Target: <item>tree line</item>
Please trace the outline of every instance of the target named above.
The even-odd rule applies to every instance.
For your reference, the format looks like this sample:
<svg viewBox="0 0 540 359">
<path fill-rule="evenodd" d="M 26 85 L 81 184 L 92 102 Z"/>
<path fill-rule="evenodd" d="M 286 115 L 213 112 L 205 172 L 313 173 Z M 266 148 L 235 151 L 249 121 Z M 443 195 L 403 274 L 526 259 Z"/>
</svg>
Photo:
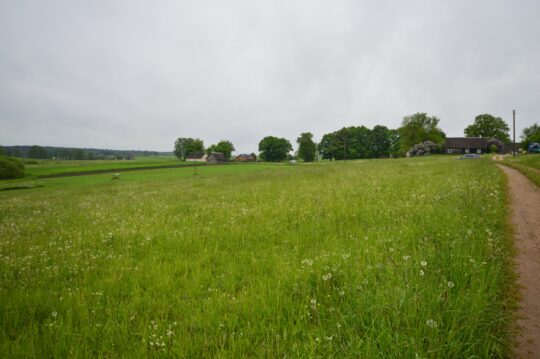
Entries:
<svg viewBox="0 0 540 359">
<path fill-rule="evenodd" d="M 364 126 L 349 126 L 323 135 L 319 143 L 315 143 L 313 134 L 309 132 L 301 133 L 296 142 L 298 147 L 294 156 L 289 153 L 294 149 L 288 139 L 268 135 L 259 142 L 258 149 L 262 160 L 273 162 L 297 158 L 309 163 L 319 159 L 338 160 L 372 158 L 403 157 L 414 145 L 427 141 L 431 141 L 438 145 L 440 151 L 447 135 L 439 126 L 440 119 L 435 116 L 431 116 L 426 113 L 417 113 L 403 118 L 400 127 L 392 129 L 382 125 L 376 125 L 371 129 Z M 489 114 L 482 114 L 475 117 L 474 123 L 465 128 L 464 132 L 467 137 L 479 137 L 496 138 L 506 143 L 510 143 L 509 127 L 500 117 L 496 117 Z M 230 141 L 221 141 L 205 150 L 203 140 L 190 138 L 179 138 L 175 145 L 175 155 L 184 160 L 188 154 L 196 151 L 221 152 L 229 159 L 234 148 Z M 530 135 L 538 132 L 533 125 L 530 129 L 525 129 L 524 136 L 526 132 Z"/>
<path fill-rule="evenodd" d="M 104 160 L 127 159 L 132 159 L 136 156 L 147 156 L 170 155 L 170 152 L 143 151 L 137 150 L 114 150 L 104 149 L 82 148 L 58 147 L 32 145 L 34 146 L 5 146 L 0 149 L 0 153 L 2 153 L 6 156 L 35 159 L 79 160 Z"/>
</svg>

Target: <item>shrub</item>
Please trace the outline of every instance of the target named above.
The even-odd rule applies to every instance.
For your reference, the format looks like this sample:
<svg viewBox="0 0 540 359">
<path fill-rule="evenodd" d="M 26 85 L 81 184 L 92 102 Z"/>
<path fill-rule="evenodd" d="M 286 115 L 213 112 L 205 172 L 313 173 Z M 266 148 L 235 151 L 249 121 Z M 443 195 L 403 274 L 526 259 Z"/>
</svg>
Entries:
<svg viewBox="0 0 540 359">
<path fill-rule="evenodd" d="M 20 178 L 24 176 L 25 169 L 23 163 L 19 160 L 15 158 L 9 157 L 0 157 L 0 179 L 11 179 Z"/>
<path fill-rule="evenodd" d="M 36 160 L 31 159 L 28 159 L 24 160 L 24 163 L 27 164 L 39 164 L 40 162 Z"/>
</svg>

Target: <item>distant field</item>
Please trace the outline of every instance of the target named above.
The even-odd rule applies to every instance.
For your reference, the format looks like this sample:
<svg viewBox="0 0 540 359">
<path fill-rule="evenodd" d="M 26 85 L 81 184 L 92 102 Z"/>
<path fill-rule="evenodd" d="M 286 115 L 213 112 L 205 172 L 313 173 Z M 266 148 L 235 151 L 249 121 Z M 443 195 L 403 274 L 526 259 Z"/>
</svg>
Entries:
<svg viewBox="0 0 540 359">
<path fill-rule="evenodd" d="M 141 167 L 150 167 L 187 164 L 173 156 L 157 156 L 153 157 L 139 157 L 133 160 L 115 160 L 75 161 L 39 160 L 40 164 L 26 164 L 26 176 L 37 177 L 67 173 L 74 173 L 86 171 L 122 169 Z"/>
<path fill-rule="evenodd" d="M 540 186 L 540 154 L 521 154 L 513 158 L 510 156 L 505 158 L 504 163 L 519 170 L 532 180 L 537 186 Z"/>
<path fill-rule="evenodd" d="M 429 158 L 357 161 L 290 166 L 258 164 L 204 167 L 196 177 L 190 168 L 125 172 L 118 181 L 104 175 L 48 179 L 45 188 L 0 192 L 0 357 L 279 357 L 375 357 L 436 358 L 499 357 L 508 354 L 509 243 L 506 236 L 504 178 L 490 159 L 463 161 L 441 156 Z"/>
</svg>

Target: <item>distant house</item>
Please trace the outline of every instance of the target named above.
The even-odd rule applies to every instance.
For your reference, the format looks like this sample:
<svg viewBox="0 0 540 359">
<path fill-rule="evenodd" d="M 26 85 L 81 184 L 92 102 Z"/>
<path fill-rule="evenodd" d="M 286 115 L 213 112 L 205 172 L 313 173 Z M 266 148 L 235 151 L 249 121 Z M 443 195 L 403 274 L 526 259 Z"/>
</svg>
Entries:
<svg viewBox="0 0 540 359">
<path fill-rule="evenodd" d="M 236 156 L 235 160 L 241 162 L 249 162 L 257 160 L 251 155 L 247 154 L 241 154 L 237 156 Z"/>
<path fill-rule="evenodd" d="M 207 160 L 208 156 L 203 152 L 202 151 L 198 152 L 190 153 L 190 154 L 186 156 L 186 161 L 189 162 L 207 162 Z"/>
<path fill-rule="evenodd" d="M 444 153 L 453 154 L 451 153 L 463 154 L 474 153 L 479 154 L 486 153 L 490 151 L 491 146 L 495 146 L 498 153 L 504 153 L 506 148 L 504 143 L 498 139 L 478 137 L 459 137 L 457 138 L 447 138 L 443 146 Z"/>
<path fill-rule="evenodd" d="M 223 163 L 227 162 L 227 159 L 223 153 L 213 152 L 207 157 L 207 162 L 215 164 L 219 163 Z"/>
</svg>

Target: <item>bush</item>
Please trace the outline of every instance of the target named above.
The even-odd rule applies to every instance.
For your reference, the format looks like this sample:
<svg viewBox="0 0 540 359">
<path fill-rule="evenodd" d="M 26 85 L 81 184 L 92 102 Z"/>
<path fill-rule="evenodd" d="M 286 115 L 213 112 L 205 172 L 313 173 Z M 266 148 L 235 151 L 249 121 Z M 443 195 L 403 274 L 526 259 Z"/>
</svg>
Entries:
<svg viewBox="0 0 540 359">
<path fill-rule="evenodd" d="M 20 178 L 24 176 L 25 169 L 23 163 L 19 160 L 15 158 L 9 157 L 0 157 L 0 179 L 11 179 Z"/>
<path fill-rule="evenodd" d="M 36 160 L 31 159 L 28 159 L 24 160 L 24 163 L 27 164 L 40 164 L 40 162 Z"/>
</svg>

